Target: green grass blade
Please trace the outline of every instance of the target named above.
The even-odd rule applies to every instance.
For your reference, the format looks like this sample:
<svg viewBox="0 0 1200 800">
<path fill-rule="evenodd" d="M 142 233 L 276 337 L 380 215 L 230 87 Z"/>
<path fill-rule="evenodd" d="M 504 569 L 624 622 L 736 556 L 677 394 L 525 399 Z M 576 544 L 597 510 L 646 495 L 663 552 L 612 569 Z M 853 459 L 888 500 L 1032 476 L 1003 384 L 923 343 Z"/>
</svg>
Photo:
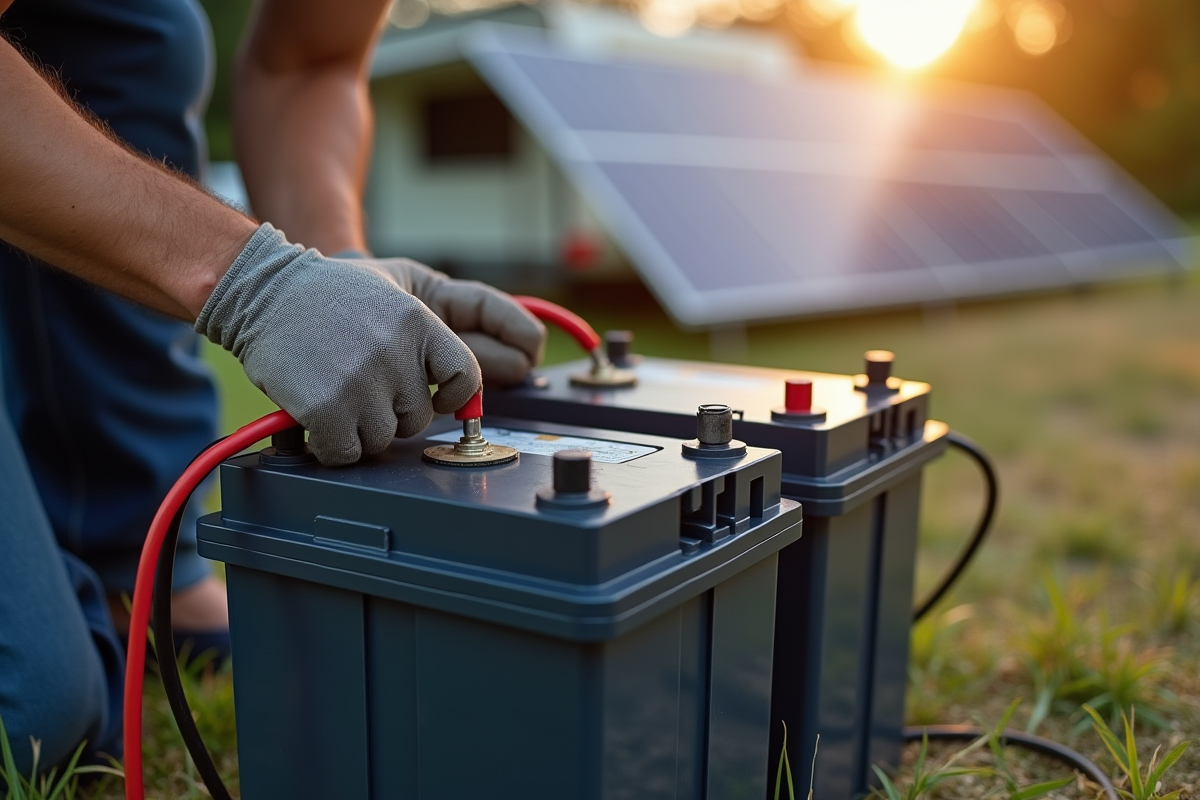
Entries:
<svg viewBox="0 0 1200 800">
<path fill-rule="evenodd" d="M 879 766 L 871 765 L 885 791 L 888 800 L 903 800 L 901 795 L 893 783 Z"/>
<path fill-rule="evenodd" d="M 1090 706 L 1085 704 L 1082 708 L 1091 718 L 1094 729 L 1123 772 L 1128 772 L 1129 766 L 1127 762 L 1124 749 L 1121 744 L 1102 717 Z"/>
<path fill-rule="evenodd" d="M 793 778 L 790 768 L 790 764 L 785 750 L 783 754 L 784 765 L 784 769 L 788 791 L 789 800 L 795 800 L 795 795 L 794 791 Z"/>
<path fill-rule="evenodd" d="M 997 723 L 993 728 L 993 734 L 998 737 L 1007 729 L 1015 713 L 1022 702 L 1022 698 L 1018 697 L 1009 705 Z"/>
<path fill-rule="evenodd" d="M 1074 782 L 1075 777 L 1066 777 L 1032 785 L 1021 789 L 1014 793 L 1010 794 L 1009 800 L 1034 800 L 1045 795 L 1058 790 L 1067 786 Z"/>
<path fill-rule="evenodd" d="M 1179 744 L 1164 756 L 1162 762 L 1152 769 L 1147 776 L 1145 784 L 1153 792 L 1161 780 L 1166 771 L 1178 761 L 1191 744 L 1190 740 Z"/>
<path fill-rule="evenodd" d="M 81 742 L 64 768 L 61 776 L 55 783 L 55 771 L 51 771 L 47 782 L 49 787 L 48 792 L 44 800 L 54 800 L 64 793 L 69 783 L 74 780 L 77 773 L 78 762 L 82 755 L 86 742 Z"/>
<path fill-rule="evenodd" d="M 810 783 L 807 794 L 807 800 L 813 800 L 813 787 L 815 780 L 815 770 L 817 757 L 819 749 L 820 735 L 818 732 L 815 739 L 813 756 L 810 768 Z M 790 786 L 790 776 L 789 778 L 789 788 Z"/>
<path fill-rule="evenodd" d="M 1146 797 L 1145 790 L 1139 766 L 1133 723 L 1122 711 L 1121 716 L 1125 737 L 1125 750 L 1129 767 L 1128 774 L 1130 781 L 1130 791 L 1138 798 Z"/>
<path fill-rule="evenodd" d="M 922 740 L 917 759 L 913 769 L 914 777 L 914 782 L 917 776 L 923 775 L 928 751 L 928 732 L 923 730 L 922 736 Z"/>
<path fill-rule="evenodd" d="M 792 783 L 790 769 L 788 762 L 787 751 L 787 731 L 786 722 L 781 722 L 783 729 L 783 736 L 780 756 L 775 785 L 774 800 L 780 800 L 780 796 L 782 785 L 782 779 L 785 768 L 787 769 L 788 777 L 789 800 L 795 800 L 792 790 Z"/>
<path fill-rule="evenodd" d="M 8 736 L 2 720 L 0 720 L 0 756 L 3 762 L 3 772 L 0 776 L 4 781 L 8 789 L 8 800 L 28 800 L 23 787 L 23 779 L 17 771 Z"/>
</svg>

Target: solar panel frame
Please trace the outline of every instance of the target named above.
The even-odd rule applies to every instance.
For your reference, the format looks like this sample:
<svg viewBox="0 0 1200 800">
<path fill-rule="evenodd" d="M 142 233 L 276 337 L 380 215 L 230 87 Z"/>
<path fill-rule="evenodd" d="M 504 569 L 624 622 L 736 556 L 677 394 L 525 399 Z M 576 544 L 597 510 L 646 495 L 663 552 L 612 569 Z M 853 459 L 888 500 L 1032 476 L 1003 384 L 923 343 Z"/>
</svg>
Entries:
<svg viewBox="0 0 1200 800">
<path fill-rule="evenodd" d="M 673 319 L 690 328 L 1019 292 L 1187 267 L 1184 229 L 1168 210 L 1029 94 L 987 87 L 943 85 L 914 97 L 889 94 L 870 80 L 844 74 L 804 74 L 776 80 L 631 61 L 606 60 L 558 50 L 540 32 L 481 23 L 466 30 L 461 45 L 470 63 L 503 99 L 587 199 Z M 771 214 L 769 193 L 796 198 L 824 180 L 827 189 L 819 205 L 807 204 L 809 215 L 826 214 L 803 254 L 795 253 L 799 235 L 785 214 Z M 881 151 L 888 158 L 864 159 L 875 143 L 888 141 L 887 121 L 917 115 L 905 146 Z M 716 217 L 687 220 L 682 201 L 720 206 Z M 690 84 L 725 102 L 691 102 L 675 88 Z M 840 258 L 844 269 L 814 273 L 804 266 Z M 813 115 L 809 109 L 824 102 L 841 110 L 836 115 Z M 827 202 L 839 194 L 861 197 L 859 204 Z M 534 77 L 530 64 L 554 67 Z M 758 174 L 759 193 L 743 178 Z M 952 118 L 965 128 L 934 124 Z M 811 99 L 809 108 L 797 108 L 800 96 Z"/>
</svg>

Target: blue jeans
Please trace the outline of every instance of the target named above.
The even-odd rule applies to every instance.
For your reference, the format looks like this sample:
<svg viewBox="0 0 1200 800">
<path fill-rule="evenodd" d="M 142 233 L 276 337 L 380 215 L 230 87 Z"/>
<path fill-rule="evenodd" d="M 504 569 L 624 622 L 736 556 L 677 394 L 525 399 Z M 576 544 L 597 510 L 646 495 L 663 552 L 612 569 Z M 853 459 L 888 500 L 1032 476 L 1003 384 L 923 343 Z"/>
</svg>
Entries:
<svg viewBox="0 0 1200 800">
<path fill-rule="evenodd" d="M 0 446 L 0 712 L 23 770 L 28 768 L 30 735 L 42 739 L 42 766 L 54 765 L 86 738 L 89 753 L 120 754 L 123 654 L 108 613 L 106 595 L 132 591 L 140 550 L 157 505 L 193 456 L 215 437 L 216 397 L 208 371 L 198 358 L 197 338 L 188 325 L 167 319 L 9 251 L 0 251 Z M 175 588 L 185 587 L 209 575 L 208 563 L 196 554 L 195 521 L 200 512 L 198 497 L 189 506 L 182 525 Z"/>
<path fill-rule="evenodd" d="M 30 735 L 41 740 L 41 764 L 51 765 L 65 761 L 81 741 L 87 740 L 89 753 L 120 754 L 123 654 L 110 618 L 104 591 L 95 573 L 74 556 L 59 548 L 7 413 L 0 404 L 0 644 L 0 718 L 4 721 L 19 769 L 26 775 L 32 757 Z"/>
</svg>

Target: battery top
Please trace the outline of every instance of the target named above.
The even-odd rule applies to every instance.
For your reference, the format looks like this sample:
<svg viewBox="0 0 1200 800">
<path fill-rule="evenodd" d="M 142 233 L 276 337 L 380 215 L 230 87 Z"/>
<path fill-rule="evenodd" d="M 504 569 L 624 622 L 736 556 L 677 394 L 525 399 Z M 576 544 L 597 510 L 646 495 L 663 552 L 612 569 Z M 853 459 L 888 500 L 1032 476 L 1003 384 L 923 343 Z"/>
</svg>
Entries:
<svg viewBox="0 0 1200 800">
<path fill-rule="evenodd" d="M 256 452 L 225 461 L 221 469 L 222 511 L 201 521 L 200 538 L 203 554 L 235 564 L 307 574 L 317 571 L 326 580 L 404 598 L 418 586 L 425 597 L 470 596 L 496 614 L 498 606 L 536 608 L 539 620 L 557 614 L 578 627 L 624 624 L 645 593 L 671 593 L 711 574 L 715 581 L 722 564 L 762 558 L 800 536 L 798 504 L 780 497 L 780 454 L 756 447 L 728 458 L 686 457 L 680 439 L 490 417 L 484 419 L 484 437 L 521 451 L 516 462 L 476 468 L 442 466 L 422 460 L 422 451 L 432 443 L 452 441 L 461 433 L 460 423 L 448 418 L 437 419 L 421 437 L 396 441 L 385 452 L 351 467 L 331 468 L 312 463 L 296 466 L 264 464 Z M 592 452 L 590 490 L 583 493 L 578 476 L 554 486 L 554 452 Z M 555 502 L 555 488 L 568 502 Z"/>
</svg>

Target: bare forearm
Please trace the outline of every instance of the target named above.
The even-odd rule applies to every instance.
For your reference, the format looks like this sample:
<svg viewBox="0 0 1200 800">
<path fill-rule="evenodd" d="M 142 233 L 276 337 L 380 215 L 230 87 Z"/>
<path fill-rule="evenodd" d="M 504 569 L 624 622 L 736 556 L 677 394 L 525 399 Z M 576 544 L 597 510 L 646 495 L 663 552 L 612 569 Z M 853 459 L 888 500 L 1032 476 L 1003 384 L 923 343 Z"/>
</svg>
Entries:
<svg viewBox="0 0 1200 800">
<path fill-rule="evenodd" d="M 180 319 L 194 320 L 217 282 L 257 227 L 255 223 L 155 164 L 122 148 L 72 109 L 8 43 L 0 40 L 0 195 L 0 238 L 32 255 L 98 285 Z"/>
<path fill-rule="evenodd" d="M 361 202 L 369 143 L 370 113 L 366 98 L 360 95 L 354 74 L 318 72 L 274 76 L 254 65 L 246 65 L 239 72 L 235 130 L 237 153 L 254 212 L 260 218 L 271 222 L 292 239 L 327 253 L 364 246 Z"/>
<path fill-rule="evenodd" d="M 289 238 L 328 253 L 365 247 L 361 202 L 371 142 L 372 120 L 366 85 L 367 61 L 384 4 L 376 0 L 331 4 L 315 0 L 265 1 L 257 10 L 239 60 L 235 104 L 235 139 L 238 157 L 256 215 L 280 228 Z"/>
</svg>

